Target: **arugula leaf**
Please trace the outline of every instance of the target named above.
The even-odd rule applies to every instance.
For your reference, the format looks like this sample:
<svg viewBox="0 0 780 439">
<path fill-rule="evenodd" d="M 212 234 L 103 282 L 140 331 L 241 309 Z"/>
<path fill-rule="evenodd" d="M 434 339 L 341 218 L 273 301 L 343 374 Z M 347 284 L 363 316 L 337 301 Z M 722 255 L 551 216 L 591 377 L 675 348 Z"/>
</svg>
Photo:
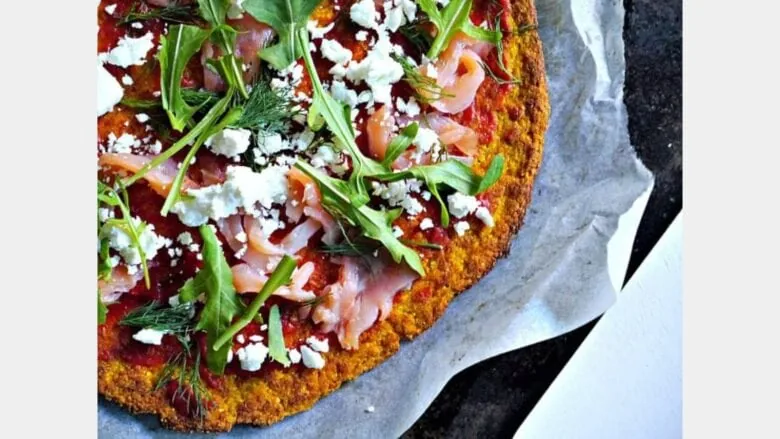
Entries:
<svg viewBox="0 0 780 439">
<path fill-rule="evenodd" d="M 357 189 L 352 195 L 352 203 L 359 206 L 366 203 L 370 200 L 364 177 L 375 174 L 387 172 L 388 168 L 376 161 L 363 155 L 356 143 L 354 133 L 349 115 L 349 109 L 337 101 L 324 90 L 319 78 L 312 58 L 308 51 L 304 51 L 303 55 L 306 68 L 312 82 L 313 92 L 313 100 L 309 108 L 308 121 L 310 127 L 315 131 L 317 127 L 316 118 L 321 115 L 329 129 L 336 138 L 336 145 L 342 149 L 346 149 L 352 160 L 352 172 L 350 176 L 350 184 Z M 298 31 L 298 41 L 303 48 L 308 46 L 308 32 L 305 27 Z"/>
<path fill-rule="evenodd" d="M 181 132 L 195 113 L 199 110 L 199 106 L 192 107 L 183 99 L 181 91 L 181 78 L 188 62 L 200 49 L 202 45 L 209 36 L 210 31 L 191 25 L 177 25 L 170 26 L 168 35 L 161 36 L 161 48 L 157 56 L 161 71 L 161 92 L 163 107 L 167 112 L 173 129 Z"/>
<path fill-rule="evenodd" d="M 497 25 L 494 30 L 484 29 L 474 25 L 469 18 L 472 7 L 472 0 L 452 0 L 441 10 L 437 9 L 436 0 L 416 0 L 420 7 L 428 16 L 429 20 L 434 24 L 438 31 L 427 53 L 428 59 L 435 59 L 446 49 L 454 36 L 460 31 L 472 38 L 498 45 L 504 36 Z"/>
<path fill-rule="evenodd" d="M 280 315 L 278 305 L 273 305 L 270 310 L 268 324 L 268 344 L 269 354 L 271 358 L 286 367 L 290 365 L 290 364 L 285 347 Z"/>
<path fill-rule="evenodd" d="M 183 99 L 188 105 L 197 106 L 206 106 L 209 104 L 213 104 L 218 98 L 217 94 L 213 92 L 198 90 L 190 88 L 181 89 L 181 95 Z M 120 104 L 138 110 L 153 110 L 162 108 L 162 101 L 159 99 L 153 99 L 149 100 L 124 97 L 120 102 Z"/>
<path fill-rule="evenodd" d="M 105 323 L 108 310 L 106 305 L 103 303 L 101 295 L 99 289 L 97 295 L 98 317 L 98 324 L 103 324 Z"/>
<path fill-rule="evenodd" d="M 299 159 L 295 166 L 317 182 L 321 193 L 323 207 L 336 217 L 344 218 L 352 225 L 360 228 L 363 234 L 367 237 L 380 242 L 389 252 L 395 262 L 400 264 L 402 260 L 421 276 L 425 274 L 419 255 L 413 250 L 401 243 L 394 235 L 392 229 L 392 223 L 401 213 L 401 209 L 382 211 L 375 210 L 366 205 L 357 205 L 352 200 L 356 196 L 354 187 L 346 181 L 336 179 L 326 175 Z"/>
<path fill-rule="evenodd" d="M 444 227 L 449 226 L 449 215 L 446 205 L 439 192 L 439 186 L 443 185 L 465 194 L 474 196 L 485 191 L 499 179 L 503 171 L 504 163 L 504 156 L 499 154 L 493 158 L 484 176 L 481 177 L 475 174 L 473 170 L 463 163 L 454 159 L 450 159 L 431 165 L 416 166 L 402 171 L 376 175 L 375 178 L 384 181 L 394 181 L 412 178 L 416 178 L 424 181 L 432 194 L 437 200 L 441 207 L 441 222 Z"/>
<path fill-rule="evenodd" d="M 203 240 L 203 266 L 196 276 L 193 282 L 205 290 L 206 301 L 195 329 L 195 331 L 205 330 L 207 334 L 207 343 L 209 347 L 206 361 L 209 368 L 213 373 L 223 374 L 227 360 L 229 345 L 215 347 L 216 340 L 225 333 L 234 316 L 243 309 L 243 305 L 236 295 L 236 291 L 233 285 L 232 274 L 215 233 L 208 225 L 203 225 L 198 228 Z M 179 298 L 184 302 L 184 296 Z"/>
<path fill-rule="evenodd" d="M 277 32 L 279 39 L 277 44 L 264 48 L 260 53 L 260 58 L 268 62 L 278 70 L 284 69 L 303 55 L 308 52 L 308 44 L 304 44 L 295 36 L 301 28 L 306 33 L 306 26 L 309 16 L 321 0 L 245 0 L 243 4 L 244 10 L 259 21 L 268 24 Z"/>
<path fill-rule="evenodd" d="M 239 106 L 231 109 L 217 124 L 210 126 L 202 131 L 195 141 L 182 162 L 172 184 L 161 210 L 161 215 L 166 216 L 175 203 L 178 201 L 181 193 L 181 188 L 189 166 L 198 150 L 208 138 L 225 128 L 239 118 L 242 110 Z M 220 100 L 212 109 L 209 113 L 199 124 L 210 119 L 212 124 L 216 119 L 227 107 L 232 97 L 232 89 L 228 89 L 227 95 Z"/>
<path fill-rule="evenodd" d="M 223 67 L 219 71 L 221 75 L 230 85 L 235 87 L 244 99 L 248 98 L 248 94 L 243 79 L 243 75 L 240 63 L 235 55 L 235 50 L 234 50 L 237 31 L 226 23 L 226 17 L 229 4 L 229 0 L 198 0 L 198 3 L 202 17 L 212 26 L 212 32 L 211 37 L 213 42 L 221 48 L 224 54 L 216 61 Z"/>
<path fill-rule="evenodd" d="M 285 254 L 266 282 L 239 319 L 235 322 L 226 330 L 221 335 L 215 342 L 212 349 L 216 350 L 226 346 L 230 346 L 228 342 L 257 316 L 261 307 L 272 293 L 282 286 L 290 283 L 291 276 L 297 265 L 295 259 Z"/>
<path fill-rule="evenodd" d="M 382 165 L 389 168 L 394 161 L 411 145 L 417 135 L 419 124 L 415 122 L 409 125 L 408 125 L 388 144 Z"/>
</svg>

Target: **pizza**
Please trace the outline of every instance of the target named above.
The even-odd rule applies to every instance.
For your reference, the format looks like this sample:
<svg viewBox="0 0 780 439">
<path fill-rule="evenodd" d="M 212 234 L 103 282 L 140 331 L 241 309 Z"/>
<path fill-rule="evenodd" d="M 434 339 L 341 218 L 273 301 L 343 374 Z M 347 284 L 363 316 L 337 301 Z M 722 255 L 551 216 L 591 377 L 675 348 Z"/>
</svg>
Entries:
<svg viewBox="0 0 780 439">
<path fill-rule="evenodd" d="M 101 395 L 135 413 L 154 413 L 166 428 L 184 431 L 227 431 L 237 424 L 268 425 L 310 408 L 321 398 L 385 360 L 439 319 L 454 296 L 481 279 L 507 250 L 525 215 L 540 162 L 549 112 L 542 53 L 532 0 L 101 0 L 98 7 L 97 117 L 98 205 L 98 390 Z"/>
</svg>

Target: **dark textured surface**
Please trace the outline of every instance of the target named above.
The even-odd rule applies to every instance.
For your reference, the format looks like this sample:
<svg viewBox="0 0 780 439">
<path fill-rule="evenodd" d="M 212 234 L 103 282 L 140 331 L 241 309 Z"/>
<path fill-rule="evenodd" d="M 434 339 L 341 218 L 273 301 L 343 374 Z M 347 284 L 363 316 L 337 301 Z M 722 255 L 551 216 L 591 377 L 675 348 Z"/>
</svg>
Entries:
<svg viewBox="0 0 780 439">
<path fill-rule="evenodd" d="M 631 141 L 645 165 L 654 173 L 657 180 L 636 238 L 628 272 L 629 278 L 682 208 L 682 76 L 681 0 L 625 0 L 626 20 L 624 31 L 626 50 L 627 74 L 624 99 L 628 109 Z M 595 324 L 593 322 L 575 331 L 545 342 L 484 361 L 461 372 L 451 380 L 421 418 L 404 434 L 403 439 L 434 438 L 510 438 Z"/>
</svg>

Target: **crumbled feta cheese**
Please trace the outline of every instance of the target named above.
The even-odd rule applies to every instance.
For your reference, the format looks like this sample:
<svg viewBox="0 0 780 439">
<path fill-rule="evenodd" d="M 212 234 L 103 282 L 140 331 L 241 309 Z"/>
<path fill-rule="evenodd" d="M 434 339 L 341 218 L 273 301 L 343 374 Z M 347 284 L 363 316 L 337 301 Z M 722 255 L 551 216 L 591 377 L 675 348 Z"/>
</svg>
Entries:
<svg viewBox="0 0 780 439">
<path fill-rule="evenodd" d="M 239 349 L 237 353 L 242 369 L 248 371 L 255 371 L 259 370 L 268 353 L 268 349 L 263 343 L 253 343 Z"/>
<path fill-rule="evenodd" d="M 400 5 L 403 10 L 407 20 L 407 22 L 412 22 L 415 20 L 417 11 L 417 3 L 413 0 L 400 0 Z"/>
<path fill-rule="evenodd" d="M 190 197 L 176 203 L 171 211 L 178 214 L 180 221 L 188 226 L 193 227 L 206 223 L 209 218 L 216 220 L 227 217 L 238 212 L 239 206 L 247 212 L 255 216 L 259 213 L 256 207 L 258 203 L 265 209 L 270 209 L 273 204 L 282 204 L 287 200 L 288 192 L 288 185 L 286 175 L 289 167 L 273 165 L 267 167 L 258 173 L 253 172 L 251 168 L 240 166 L 227 166 L 226 179 L 223 183 L 196 189 L 190 189 L 186 192 Z"/>
<path fill-rule="evenodd" d="M 468 222 L 464 221 L 459 221 L 454 224 L 454 229 L 459 237 L 464 235 L 466 231 L 470 229 L 470 226 Z"/>
<path fill-rule="evenodd" d="M 311 158 L 310 163 L 316 168 L 323 168 L 329 165 L 337 163 L 339 160 L 339 154 L 334 150 L 332 146 L 326 144 L 319 146 L 315 154 Z"/>
<path fill-rule="evenodd" d="M 318 352 L 329 352 L 329 344 L 327 339 L 320 339 L 314 336 L 310 336 L 306 339 L 306 343 L 314 350 Z"/>
<path fill-rule="evenodd" d="M 301 360 L 301 356 L 300 352 L 296 349 L 291 349 L 289 350 L 288 351 L 288 356 L 292 364 L 298 364 Z"/>
<path fill-rule="evenodd" d="M 131 25 L 132 28 L 137 29 L 143 29 L 143 24 L 140 22 L 133 22 Z"/>
<path fill-rule="evenodd" d="M 168 300 L 168 302 L 169 306 L 174 307 L 176 307 L 180 305 L 180 298 L 178 294 L 171 296 Z"/>
<path fill-rule="evenodd" d="M 103 222 L 107 221 L 109 219 L 114 217 L 114 213 L 112 209 L 104 208 L 99 208 L 98 211 L 98 216 L 100 221 Z"/>
<path fill-rule="evenodd" d="M 243 18 L 243 11 L 244 13 L 243 2 L 245 0 L 230 0 L 227 12 L 227 17 L 230 19 L 239 19 Z"/>
<path fill-rule="evenodd" d="M 238 334 L 236 337 L 236 341 L 241 344 L 244 344 L 246 340 L 245 341 L 245 336 L 242 334 Z"/>
<path fill-rule="evenodd" d="M 434 223 L 431 219 L 426 217 L 420 222 L 419 227 L 422 231 L 430 229 L 434 227 Z"/>
<path fill-rule="evenodd" d="M 338 101 L 348 105 L 351 109 L 357 107 L 358 103 L 358 96 L 355 90 L 349 89 L 344 82 L 338 80 L 334 80 L 331 85 L 330 90 L 331 96 Z"/>
<path fill-rule="evenodd" d="M 165 331 L 161 331 L 151 328 L 145 328 L 132 335 L 132 338 L 142 343 L 146 344 L 157 345 L 161 345 L 162 338 L 166 333 Z"/>
<path fill-rule="evenodd" d="M 104 9 L 107 14 L 112 15 L 115 11 L 117 6 L 116 4 L 113 4 L 106 6 Z"/>
<path fill-rule="evenodd" d="M 148 114 L 144 113 L 139 113 L 135 115 L 136 120 L 140 123 L 144 123 L 148 121 L 150 118 Z"/>
<path fill-rule="evenodd" d="M 99 61 L 97 64 L 97 116 L 99 117 L 106 113 L 111 111 L 115 105 L 119 103 L 123 97 L 124 91 L 122 87 L 119 83 L 103 66 Z"/>
<path fill-rule="evenodd" d="M 412 197 L 407 197 L 401 202 L 401 207 L 411 216 L 416 216 L 424 211 L 424 206 L 416 199 Z"/>
<path fill-rule="evenodd" d="M 335 64 L 329 71 L 330 74 L 335 78 L 342 78 L 346 76 L 347 72 L 347 70 L 345 66 L 339 64 Z"/>
<path fill-rule="evenodd" d="M 368 32 L 364 30 L 363 30 L 356 32 L 356 36 L 355 36 L 357 41 L 366 41 L 368 36 Z"/>
<path fill-rule="evenodd" d="M 350 17 L 352 21 L 366 28 L 371 29 L 377 25 L 377 21 L 379 17 L 378 13 L 375 8 L 375 0 L 360 0 L 352 5 L 350 9 Z"/>
<path fill-rule="evenodd" d="M 319 39 L 323 38 L 325 34 L 332 30 L 335 26 L 335 22 L 333 22 L 324 27 L 318 27 L 318 22 L 314 20 L 309 20 L 307 23 L 307 29 L 310 33 L 312 40 Z"/>
<path fill-rule="evenodd" d="M 424 64 L 422 68 L 422 73 L 426 76 L 433 79 L 437 79 L 438 77 L 438 72 L 435 67 L 431 64 L 430 63 L 428 64 Z"/>
<path fill-rule="evenodd" d="M 290 149 L 290 145 L 288 141 L 284 140 L 279 133 L 267 132 L 260 132 L 257 137 L 257 148 L 262 155 L 267 156 L 275 154 L 281 151 Z"/>
<path fill-rule="evenodd" d="M 231 363 L 234 355 L 232 349 L 229 349 L 227 352 L 227 363 Z"/>
<path fill-rule="evenodd" d="M 423 127 L 419 127 L 413 143 L 416 148 L 412 156 L 412 159 L 419 162 L 424 154 L 431 152 L 436 145 L 440 145 L 438 134 L 434 131 L 428 128 Z"/>
<path fill-rule="evenodd" d="M 109 63 L 124 68 L 134 65 L 143 65 L 146 61 L 146 57 L 149 51 L 154 47 L 153 41 L 153 33 L 147 32 L 143 37 L 135 38 L 125 36 L 120 39 L 117 46 L 112 49 L 109 53 L 106 60 Z"/>
<path fill-rule="evenodd" d="M 132 153 L 132 147 L 136 147 L 140 146 L 140 141 L 136 137 L 131 134 L 127 133 L 123 133 L 120 137 L 113 141 L 109 139 L 108 151 L 115 153 Z"/>
<path fill-rule="evenodd" d="M 365 82 L 371 90 L 374 101 L 378 103 L 392 104 L 391 86 L 402 78 L 404 73 L 401 65 L 393 59 L 392 54 L 394 47 L 391 43 L 386 31 L 382 28 L 378 28 L 380 39 L 369 51 L 365 58 L 359 62 L 351 61 L 347 68 L 347 79 L 355 83 Z"/>
<path fill-rule="evenodd" d="M 392 233 L 395 238 L 399 238 L 403 236 L 404 232 L 403 231 L 399 226 L 395 225 L 392 228 Z"/>
<path fill-rule="evenodd" d="M 184 245 L 188 245 L 193 243 L 193 238 L 190 232 L 186 231 L 184 232 L 183 232 L 177 236 L 177 240 L 180 244 Z"/>
<path fill-rule="evenodd" d="M 419 105 L 414 97 L 410 97 L 408 102 L 404 102 L 402 98 L 398 97 L 396 100 L 396 109 L 401 113 L 405 113 L 411 117 L 415 117 L 419 115 L 421 110 Z"/>
<path fill-rule="evenodd" d="M 475 216 L 480 220 L 488 227 L 494 227 L 494 221 L 492 216 L 489 210 L 483 206 L 479 206 L 475 212 Z"/>
<path fill-rule="evenodd" d="M 120 254 L 128 265 L 136 265 L 141 263 L 141 258 L 137 248 L 133 244 L 130 236 L 122 227 L 110 226 L 106 233 L 109 239 L 109 246 Z M 147 260 L 152 260 L 156 255 L 158 250 L 166 245 L 167 238 L 159 236 L 154 232 L 154 225 L 146 223 L 138 239 L 139 244 Z M 136 217 L 131 219 L 136 230 L 142 225 L 142 221 Z"/>
<path fill-rule="evenodd" d="M 249 338 L 250 341 L 254 342 L 258 342 L 263 341 L 263 336 L 255 334 L 256 335 L 251 335 Z"/>
<path fill-rule="evenodd" d="M 307 368 L 320 369 L 324 367 L 325 361 L 321 355 L 317 352 L 305 345 L 300 346 L 300 352 L 302 357 L 303 363 Z"/>
<path fill-rule="evenodd" d="M 343 47 L 337 40 L 323 39 L 321 46 L 322 55 L 327 59 L 337 64 L 343 65 L 349 62 L 352 58 L 352 51 Z"/>
<path fill-rule="evenodd" d="M 388 5 L 392 2 L 385 2 L 385 20 L 384 24 L 391 32 L 395 32 L 403 25 L 407 22 L 406 18 L 404 14 L 402 6 L 398 6 L 393 8 L 388 8 Z"/>
<path fill-rule="evenodd" d="M 428 201 L 431 199 L 432 194 L 428 191 L 422 191 L 421 194 L 421 198 L 422 196 L 423 200 Z"/>
<path fill-rule="evenodd" d="M 228 157 L 234 157 L 244 153 L 248 148 L 250 143 L 251 131 L 247 129 L 235 129 L 227 128 L 210 137 L 206 143 L 207 147 L 216 154 Z"/>
<path fill-rule="evenodd" d="M 121 80 L 123 85 L 129 86 L 133 85 L 134 82 L 131 76 L 124 74 Z"/>
<path fill-rule="evenodd" d="M 475 211 L 479 207 L 479 203 L 474 196 L 465 195 L 457 191 L 456 193 L 452 194 L 447 197 L 448 207 L 449 213 L 458 218 L 462 218 Z"/>
</svg>

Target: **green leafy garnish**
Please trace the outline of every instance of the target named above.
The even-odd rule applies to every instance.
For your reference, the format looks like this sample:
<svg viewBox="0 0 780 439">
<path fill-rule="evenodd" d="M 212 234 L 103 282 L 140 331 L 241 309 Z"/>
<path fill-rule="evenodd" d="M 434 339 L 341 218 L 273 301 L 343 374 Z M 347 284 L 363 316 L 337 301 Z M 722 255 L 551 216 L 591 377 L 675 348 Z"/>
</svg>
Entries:
<svg viewBox="0 0 780 439">
<path fill-rule="evenodd" d="M 401 213 L 401 209 L 382 211 L 375 210 L 364 204 L 356 204 L 353 200 L 357 195 L 353 186 L 347 182 L 330 177 L 326 175 L 299 159 L 294 165 L 318 183 L 321 194 L 323 207 L 336 217 L 344 219 L 351 225 L 359 228 L 366 237 L 381 242 L 396 263 L 404 262 L 423 277 L 425 273 L 419 255 L 413 250 L 401 243 L 394 235 L 392 229 L 392 223 Z"/>
<path fill-rule="evenodd" d="M 105 323 L 108 310 L 106 305 L 102 302 L 102 298 L 99 289 L 97 293 L 98 319 L 98 324 L 103 324 Z"/>
<path fill-rule="evenodd" d="M 198 0 L 201 15 L 212 27 L 211 40 L 219 46 L 224 54 L 216 60 L 211 60 L 222 67 L 218 70 L 221 76 L 240 93 L 243 98 L 248 98 L 248 94 L 243 80 L 243 75 L 240 62 L 235 55 L 234 47 L 237 31 L 230 26 L 226 24 L 226 18 L 229 0 Z M 215 65 L 210 62 L 211 67 Z"/>
<path fill-rule="evenodd" d="M 223 331 L 213 345 L 212 349 L 216 350 L 226 346 L 230 346 L 229 341 L 258 315 L 260 309 L 267 299 L 280 287 L 289 284 L 292 274 L 296 267 L 296 261 L 292 257 L 285 255 L 281 260 L 260 291 L 254 298 L 239 319 L 236 320 L 230 327 Z"/>
<path fill-rule="evenodd" d="M 161 71 L 161 93 L 163 106 L 169 117 L 172 127 L 177 131 L 182 131 L 187 123 L 200 108 L 200 106 L 192 106 L 187 103 L 182 96 L 181 87 L 181 80 L 184 71 L 189 61 L 199 50 L 210 34 L 208 30 L 195 26 L 178 24 L 170 27 L 167 35 L 161 36 L 161 48 L 157 56 Z"/>
<path fill-rule="evenodd" d="M 296 36 L 301 28 L 306 33 L 306 25 L 310 14 L 321 0 L 245 0 L 242 7 L 258 21 L 268 24 L 275 30 L 279 38 L 277 44 L 264 48 L 260 54 L 260 58 L 268 62 L 278 70 L 284 69 L 303 55 L 308 52 L 308 43 L 302 43 Z"/>
<path fill-rule="evenodd" d="M 416 20 L 414 21 L 403 25 L 397 30 L 421 53 L 426 53 L 430 48 L 433 41 L 433 38 L 427 30 L 423 27 L 429 20 Z"/>
<path fill-rule="evenodd" d="M 296 113 L 286 90 L 271 88 L 269 81 L 262 79 L 254 84 L 247 100 L 243 104 L 243 111 L 240 118 L 230 125 L 234 128 L 243 128 L 268 132 L 281 132 L 285 127 L 287 123 Z"/>
<path fill-rule="evenodd" d="M 202 21 L 198 14 L 196 7 L 193 5 L 182 5 L 174 3 L 163 7 L 155 8 L 148 8 L 148 12 L 141 12 L 139 5 L 140 2 L 136 2 L 124 16 L 119 20 L 118 24 L 123 25 L 138 21 L 144 21 L 154 19 L 159 19 L 166 22 L 184 24 L 200 24 Z"/>
<path fill-rule="evenodd" d="M 217 124 L 213 125 L 202 131 L 193 144 L 182 162 L 172 183 L 168 194 L 161 210 L 161 215 L 166 216 L 175 203 L 178 201 L 181 193 L 181 188 L 189 166 L 198 150 L 208 138 L 217 133 L 232 123 L 239 118 L 242 111 L 242 108 L 232 108 Z M 231 88 L 226 95 L 210 110 L 209 114 L 221 114 L 227 106 L 232 96 Z M 210 118 L 208 114 L 199 124 Z M 213 122 L 215 118 L 210 121 Z"/>
<path fill-rule="evenodd" d="M 472 6 L 472 0 L 451 0 L 440 12 L 436 5 L 436 0 L 417 0 L 420 7 L 428 16 L 429 20 L 436 26 L 438 32 L 429 49 L 427 55 L 429 59 L 436 59 L 440 53 L 445 50 L 456 33 L 464 28 L 467 24 L 471 24 L 469 16 Z"/>
<path fill-rule="evenodd" d="M 384 166 L 389 168 L 394 161 L 411 145 L 417 135 L 419 124 L 415 122 L 409 125 L 408 125 L 394 138 L 390 141 L 387 147 L 384 160 L 381 162 Z"/>
<path fill-rule="evenodd" d="M 198 417 L 202 424 L 207 410 L 204 402 L 208 394 L 208 392 L 203 383 L 200 374 L 200 351 L 196 349 L 192 349 L 189 343 L 183 344 L 184 350 L 178 353 L 168 360 L 155 386 L 155 391 L 163 388 L 170 382 L 175 380 L 177 387 L 172 396 L 173 400 L 181 398 L 186 401 L 186 412 Z M 187 395 L 187 391 L 191 392 L 192 399 Z M 189 406 L 190 402 L 194 402 L 194 407 Z M 194 356 L 191 351 L 195 351 Z"/>
<path fill-rule="evenodd" d="M 122 216 L 121 218 L 113 218 L 106 221 L 101 229 L 99 238 L 103 239 L 108 231 L 112 227 L 118 228 L 128 235 L 132 245 L 138 253 L 140 258 L 144 276 L 145 284 L 147 290 L 151 286 L 145 253 L 140 243 L 140 237 L 147 225 L 141 221 L 134 221 L 130 211 L 128 194 L 121 182 L 119 183 L 120 187 L 121 195 L 114 189 L 98 180 L 98 202 L 114 208 L 119 208 Z"/>
<path fill-rule="evenodd" d="M 280 315 L 278 305 L 273 305 L 269 311 L 268 326 L 268 341 L 269 356 L 274 360 L 286 367 L 290 365 L 290 360 L 288 359 L 287 352 L 285 347 Z"/>
<path fill-rule="evenodd" d="M 454 95 L 444 92 L 443 87 L 438 84 L 437 80 L 423 74 L 404 56 L 392 56 L 401 66 L 404 72 L 403 80 L 409 84 L 413 88 L 416 100 L 425 103 L 430 103 L 445 97 L 454 97 Z"/>
<path fill-rule="evenodd" d="M 364 177 L 388 171 L 386 167 L 372 159 L 363 155 L 356 143 L 354 133 L 350 119 L 348 107 L 338 102 L 324 90 L 319 78 L 312 58 L 308 51 L 304 51 L 303 55 L 306 68 L 312 82 L 313 94 L 312 104 L 309 108 L 308 119 L 309 126 L 314 130 L 320 125 L 316 121 L 319 116 L 323 118 L 329 129 L 335 137 L 337 146 L 346 150 L 352 161 L 352 171 L 349 182 L 355 189 L 352 194 L 352 203 L 359 206 L 370 201 Z M 308 32 L 305 27 L 298 31 L 298 41 L 303 48 L 308 46 Z"/>
<path fill-rule="evenodd" d="M 191 106 L 202 107 L 212 104 L 218 100 L 217 94 L 213 92 L 201 90 L 197 90 L 190 88 L 184 88 L 180 90 L 184 102 Z M 163 105 L 161 99 L 139 99 L 123 97 L 119 104 L 138 110 L 153 110 L 162 109 Z"/>
<path fill-rule="evenodd" d="M 106 237 L 100 238 L 100 231 L 98 230 L 99 241 L 100 249 L 98 256 L 98 279 L 103 280 L 108 280 L 111 278 L 112 270 L 112 265 L 110 260 L 109 247 L 109 241 Z"/>
<path fill-rule="evenodd" d="M 439 187 L 443 185 L 465 194 L 474 196 L 485 191 L 497 181 L 503 172 L 504 162 L 504 156 L 499 154 L 493 158 L 484 176 L 481 177 L 475 174 L 473 170 L 463 163 L 454 159 L 450 159 L 434 164 L 417 166 L 401 171 L 374 176 L 379 180 L 386 181 L 394 181 L 412 178 L 423 180 L 432 194 L 438 201 L 441 207 L 441 222 L 444 227 L 449 226 L 449 216 L 446 205 L 439 192 Z"/>
<path fill-rule="evenodd" d="M 195 330 L 205 330 L 207 335 L 208 353 L 206 359 L 207 364 L 212 373 L 223 374 L 226 363 L 230 345 L 223 345 L 215 346 L 215 342 L 224 334 L 236 314 L 242 311 L 244 307 L 238 298 L 233 284 L 232 273 L 223 253 L 217 237 L 213 230 L 207 225 L 203 225 L 198 228 L 203 240 L 203 265 L 190 284 L 190 289 L 198 292 L 191 294 L 181 294 L 179 300 L 188 302 L 194 299 L 195 295 L 205 291 L 205 303 Z"/>
<path fill-rule="evenodd" d="M 182 303 L 176 306 L 169 307 L 161 305 L 157 302 L 150 302 L 150 303 L 135 309 L 128 313 L 119 323 L 120 325 L 145 329 L 152 329 L 172 335 L 178 338 L 182 343 L 186 342 L 187 337 L 193 332 L 193 308 L 191 303 Z"/>
</svg>

